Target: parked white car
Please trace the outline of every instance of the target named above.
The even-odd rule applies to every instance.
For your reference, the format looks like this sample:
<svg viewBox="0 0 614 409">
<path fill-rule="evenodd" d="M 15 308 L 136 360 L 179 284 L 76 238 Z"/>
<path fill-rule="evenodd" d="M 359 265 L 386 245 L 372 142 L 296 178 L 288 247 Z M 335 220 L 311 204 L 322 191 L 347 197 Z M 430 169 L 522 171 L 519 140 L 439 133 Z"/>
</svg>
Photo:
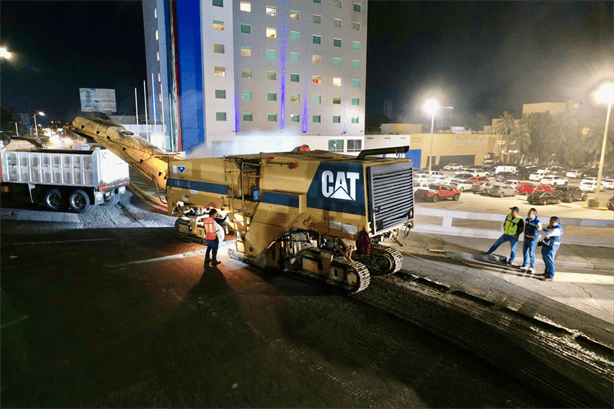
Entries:
<svg viewBox="0 0 614 409">
<path fill-rule="evenodd" d="M 446 165 L 441 169 L 448 171 L 453 170 L 462 170 L 463 168 L 464 167 L 460 164 L 456 163 L 451 163 Z"/>
<path fill-rule="evenodd" d="M 571 178 L 580 178 L 582 174 L 582 170 L 578 169 L 574 169 L 572 170 L 568 170 L 566 173 L 566 177 Z"/>
<path fill-rule="evenodd" d="M 473 175 L 474 176 L 483 177 L 488 175 L 488 171 L 487 171 L 483 169 L 478 169 L 472 168 L 474 169 L 468 169 L 463 172 L 464 173 L 469 173 Z"/>
<path fill-rule="evenodd" d="M 544 169 L 539 169 L 529 175 L 529 180 L 536 181 L 540 181 L 545 175 L 546 177 L 547 171 Z"/>
<path fill-rule="evenodd" d="M 551 175 L 545 175 L 540 181 L 541 184 L 543 184 L 555 186 L 563 186 L 568 184 L 568 179 L 557 176 Z"/>
<path fill-rule="evenodd" d="M 429 185 L 427 181 L 421 182 L 417 182 L 415 181 L 413 188 L 413 189 L 415 193 L 417 189 L 428 189 L 429 187 Z"/>
<path fill-rule="evenodd" d="M 473 184 L 470 180 L 453 178 L 450 182 L 450 185 L 455 188 L 462 192 L 471 190 Z"/>
<path fill-rule="evenodd" d="M 614 189 L 614 179 L 604 178 L 603 178 L 601 182 L 602 186 L 606 189 Z"/>
<path fill-rule="evenodd" d="M 596 184 L 597 186 L 596 178 L 590 178 L 596 180 L 582 180 L 579 186 L 580 190 L 584 191 L 585 192 L 596 192 Z M 605 188 L 602 183 L 600 190 L 600 191 L 604 191 L 606 189 Z"/>
<path fill-rule="evenodd" d="M 517 180 L 510 179 L 506 180 L 505 184 L 507 184 L 515 188 L 520 185 L 520 180 Z"/>
</svg>

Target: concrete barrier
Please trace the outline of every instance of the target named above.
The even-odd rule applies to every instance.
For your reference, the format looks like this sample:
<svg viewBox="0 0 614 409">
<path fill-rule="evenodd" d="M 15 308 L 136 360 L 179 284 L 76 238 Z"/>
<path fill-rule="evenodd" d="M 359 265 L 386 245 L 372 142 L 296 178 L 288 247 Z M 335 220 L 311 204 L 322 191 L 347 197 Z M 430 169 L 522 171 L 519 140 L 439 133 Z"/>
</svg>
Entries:
<svg viewBox="0 0 614 409">
<path fill-rule="evenodd" d="M 473 227 L 467 227 L 453 226 L 453 219 L 485 221 L 490 222 L 498 222 L 502 224 L 507 214 L 495 213 L 487 213 L 473 212 L 417 207 L 415 210 L 415 216 L 425 216 L 438 217 L 442 218 L 441 224 L 426 224 L 416 220 L 415 226 L 412 230 L 416 232 L 477 238 L 484 238 L 497 239 L 502 233 L 502 229 L 488 229 Z M 614 230 L 607 230 L 614 228 L 614 220 L 577 219 L 571 218 L 561 218 L 561 225 L 564 227 L 569 226 L 596 227 L 604 229 L 603 233 L 598 236 L 584 236 L 565 233 L 563 240 L 565 244 L 576 244 L 607 247 L 614 248 Z"/>
</svg>

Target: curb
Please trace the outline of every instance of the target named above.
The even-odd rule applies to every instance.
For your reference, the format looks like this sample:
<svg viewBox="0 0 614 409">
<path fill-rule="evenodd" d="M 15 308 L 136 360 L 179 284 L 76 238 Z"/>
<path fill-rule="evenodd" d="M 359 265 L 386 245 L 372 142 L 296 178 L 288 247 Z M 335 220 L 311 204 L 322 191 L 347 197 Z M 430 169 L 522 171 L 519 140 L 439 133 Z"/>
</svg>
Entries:
<svg viewBox="0 0 614 409">
<path fill-rule="evenodd" d="M 128 186 L 130 190 L 141 198 L 155 209 L 166 214 L 168 213 L 167 207 L 162 204 L 158 199 L 152 196 L 147 193 L 142 189 L 135 184 L 131 182 Z"/>
<path fill-rule="evenodd" d="M 445 257 L 457 259 L 471 259 L 483 261 L 498 262 L 504 263 L 508 260 L 505 256 L 468 253 L 445 251 Z M 613 267 L 605 265 L 602 263 L 595 263 L 587 262 L 585 263 L 560 260 L 555 261 L 557 267 L 567 268 L 590 269 L 610 269 Z M 536 258 L 536 265 L 544 266 L 543 261 Z"/>
</svg>

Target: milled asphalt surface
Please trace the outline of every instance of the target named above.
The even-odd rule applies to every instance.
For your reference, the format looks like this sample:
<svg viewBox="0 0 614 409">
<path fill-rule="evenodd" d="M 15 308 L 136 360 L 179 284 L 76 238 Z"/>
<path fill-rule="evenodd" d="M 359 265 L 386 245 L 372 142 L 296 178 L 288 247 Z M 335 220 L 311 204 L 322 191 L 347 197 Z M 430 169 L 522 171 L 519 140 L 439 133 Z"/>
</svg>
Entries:
<svg viewBox="0 0 614 409">
<path fill-rule="evenodd" d="M 432 262 L 450 263 L 451 269 L 458 273 L 444 276 L 440 274 L 429 276 L 428 268 L 423 274 L 422 278 L 450 287 L 459 285 L 460 280 L 469 293 L 483 293 L 485 282 L 497 282 L 497 292 L 503 292 L 499 296 L 511 298 L 523 296 L 530 298 L 534 295 L 550 298 L 555 306 L 559 303 L 567 307 L 571 307 L 581 312 L 584 320 L 595 320 L 591 324 L 604 330 L 601 334 L 605 339 L 595 341 L 610 348 L 614 345 L 614 250 L 610 248 L 574 245 L 562 244 L 555 258 L 556 273 L 554 281 L 550 282 L 540 280 L 523 272 L 519 268 L 506 266 L 503 261 L 509 254 L 509 244 L 502 245 L 495 253 L 496 257 L 484 257 L 480 254 L 489 248 L 493 240 L 416 233 L 411 231 L 401 241 L 404 245 L 400 250 L 407 256 L 427 259 Z M 155 211 L 166 212 L 166 206 L 161 199 L 153 183 L 137 171 L 131 168 L 130 173 L 132 190 L 148 201 Z M 542 272 L 544 265 L 538 248 L 536 252 L 536 273 Z M 519 267 L 522 262 L 522 243 L 519 242 L 515 265 Z M 479 272 L 476 274 L 458 275 L 459 265 L 466 271 Z M 551 306 L 551 310 L 557 309 Z"/>
</svg>

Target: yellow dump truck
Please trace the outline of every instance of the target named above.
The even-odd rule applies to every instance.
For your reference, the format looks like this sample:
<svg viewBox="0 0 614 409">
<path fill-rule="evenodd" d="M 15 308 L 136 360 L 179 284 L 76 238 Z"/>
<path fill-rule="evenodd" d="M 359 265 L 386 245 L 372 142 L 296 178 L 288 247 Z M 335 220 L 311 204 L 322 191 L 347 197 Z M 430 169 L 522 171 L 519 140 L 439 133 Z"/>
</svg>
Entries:
<svg viewBox="0 0 614 409">
<path fill-rule="evenodd" d="M 302 148 L 290 152 L 227 156 L 219 158 L 185 159 L 173 154 L 164 154 L 121 126 L 105 120 L 77 117 L 70 126 L 73 131 L 91 137 L 155 180 L 159 187 L 166 189 L 168 213 L 179 217 L 176 223 L 178 235 L 204 242 L 204 231 L 199 222 L 209 207 L 227 208 L 229 221 L 236 234 L 234 255 L 253 265 L 269 269 L 291 270 L 350 292 L 358 292 L 368 287 L 371 274 L 392 274 L 401 268 L 402 256 L 396 249 L 381 242 L 386 238 L 395 240 L 401 228 L 413 226 L 414 202 L 412 179 L 412 165 L 410 160 L 377 157 L 383 153 L 406 152 L 409 147 L 389 148 L 384 150 L 362 151 L 358 157 Z M 364 246 L 356 245 L 365 241 L 371 245 Z"/>
</svg>

